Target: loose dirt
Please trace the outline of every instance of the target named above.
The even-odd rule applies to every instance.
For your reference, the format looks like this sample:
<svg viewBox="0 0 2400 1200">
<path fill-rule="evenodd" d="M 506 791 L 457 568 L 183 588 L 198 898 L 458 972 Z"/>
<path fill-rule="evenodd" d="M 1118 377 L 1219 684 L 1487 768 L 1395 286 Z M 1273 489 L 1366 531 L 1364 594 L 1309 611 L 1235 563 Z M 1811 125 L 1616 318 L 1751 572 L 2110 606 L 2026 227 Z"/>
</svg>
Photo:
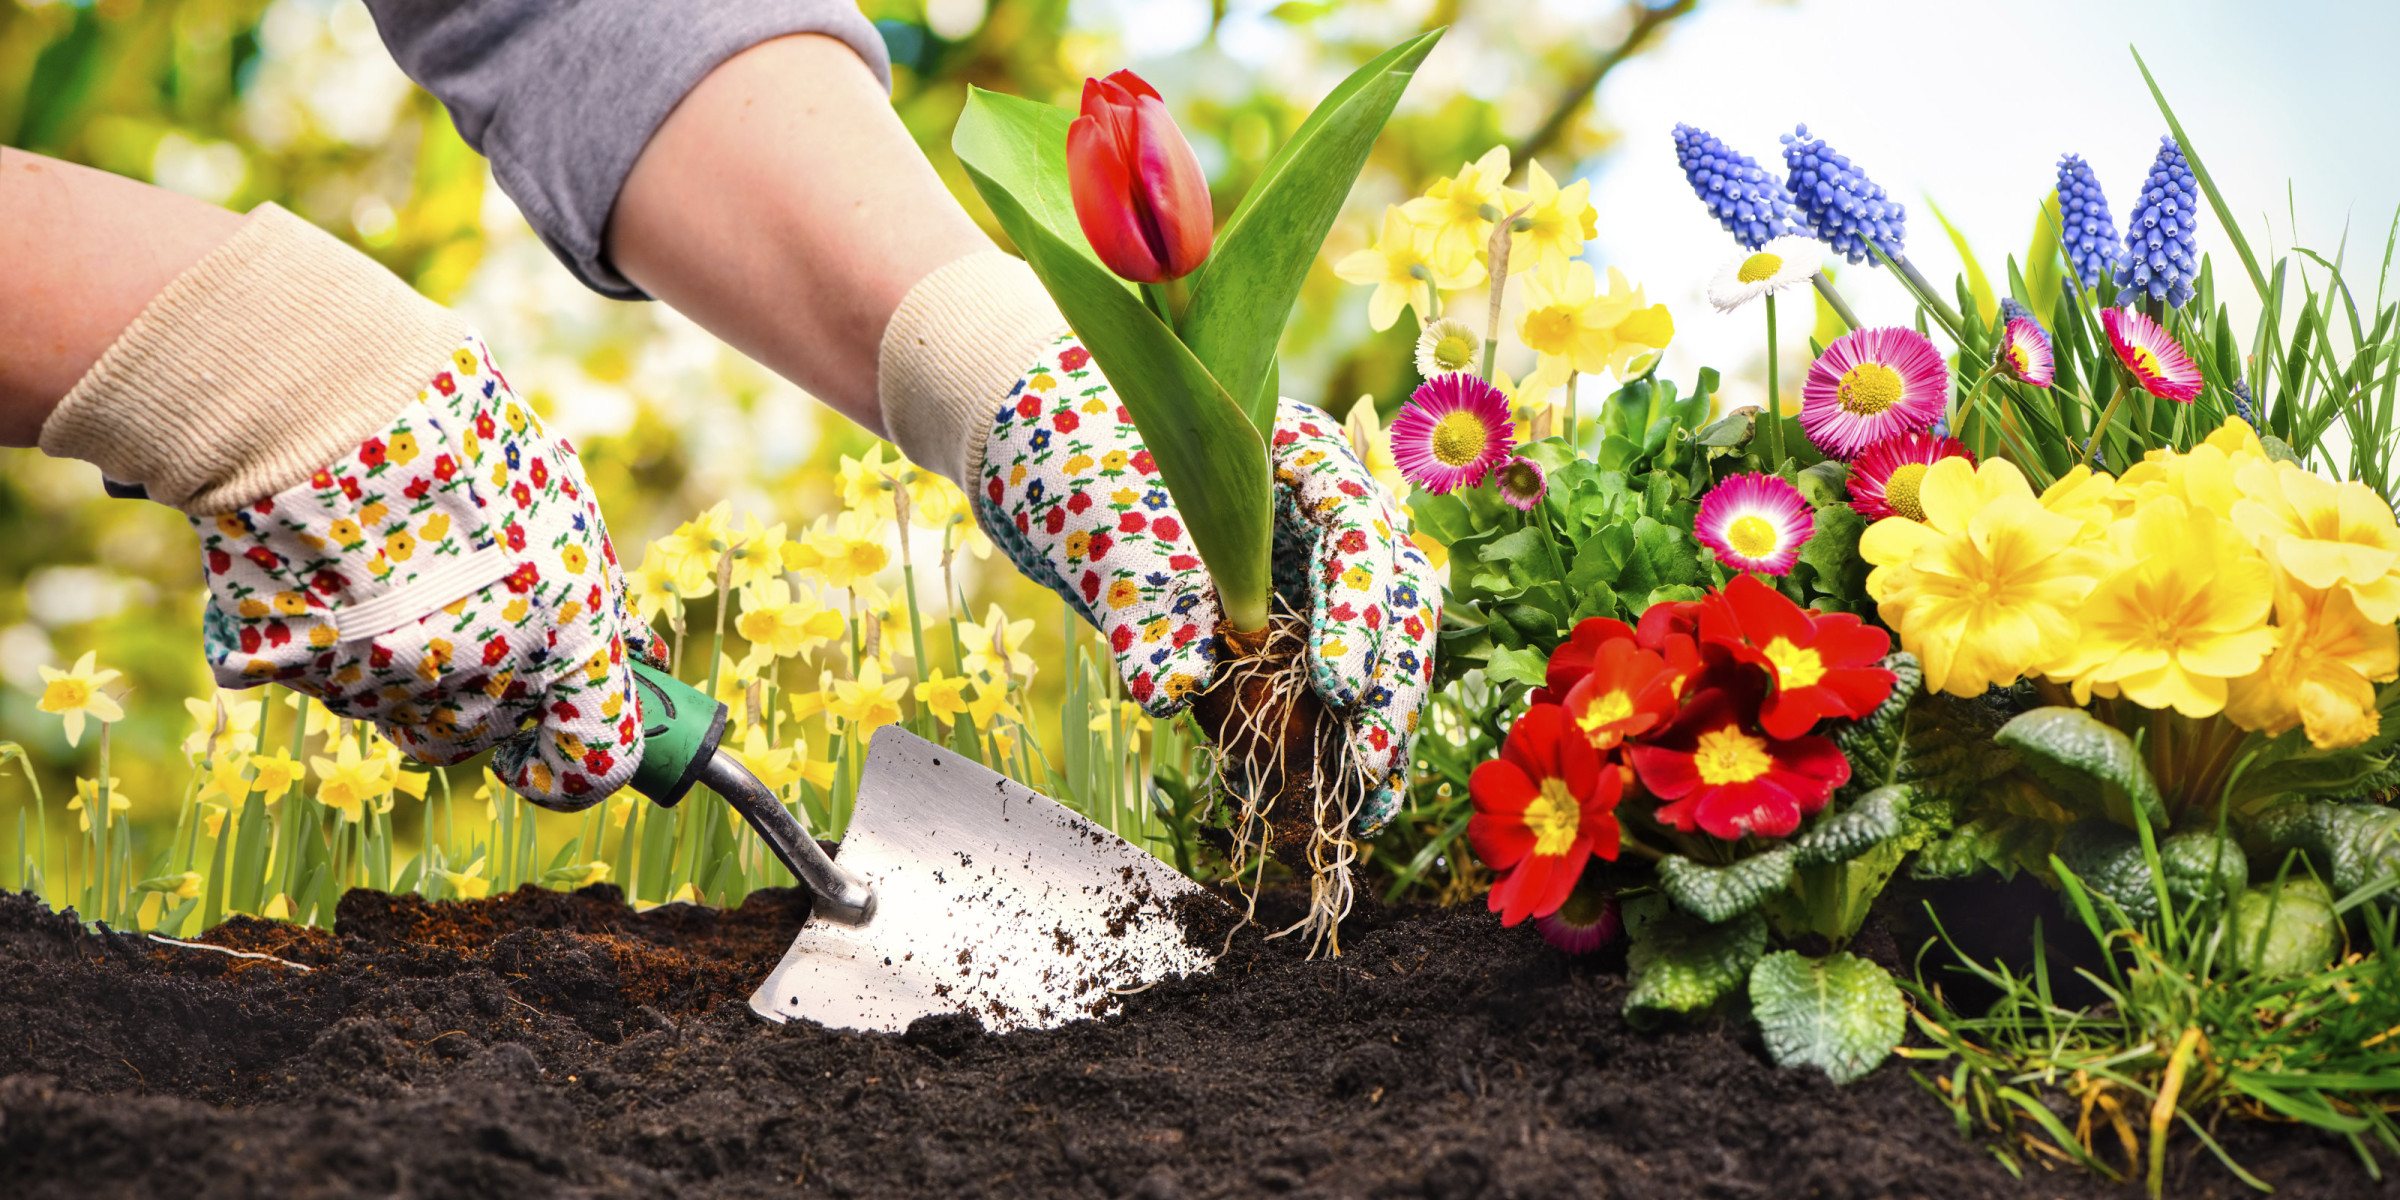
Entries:
<svg viewBox="0 0 2400 1200">
<path fill-rule="evenodd" d="M 463 905 L 351 892 L 330 934 L 237 918 L 204 940 L 281 960 L 246 959 L 119 935 L 89 935 L 25 897 L 0 895 L 0 1196 L 510 1196 L 1413 1197 L 2086 1197 L 2138 1195 L 2079 1174 L 2033 1168 L 2021 1183 L 1957 1130 L 1899 1062 L 1849 1087 L 1767 1065 L 1754 1035 L 1728 1020 L 1651 1036 L 1624 1026 L 1622 952 L 1573 962 L 1479 910 L 1363 911 L 1344 927 L 1340 961 L 1305 961 L 1300 948 L 1243 933 L 1216 974 L 1154 986 L 1108 1020 L 996 1037 L 965 1018 L 928 1018 L 903 1036 L 854 1034 L 757 1020 L 743 1002 L 805 917 L 804 893 L 764 891 L 733 912 L 674 906 L 636 915 L 607 884 L 570 895 L 531 890 Z M 2288 1197 L 2383 1196 L 2345 1148 L 2292 1127 L 2225 1129 L 2235 1153 Z M 2177 1148 L 2168 1195 L 2225 1198 L 2248 1193 L 2185 1142 Z"/>
</svg>

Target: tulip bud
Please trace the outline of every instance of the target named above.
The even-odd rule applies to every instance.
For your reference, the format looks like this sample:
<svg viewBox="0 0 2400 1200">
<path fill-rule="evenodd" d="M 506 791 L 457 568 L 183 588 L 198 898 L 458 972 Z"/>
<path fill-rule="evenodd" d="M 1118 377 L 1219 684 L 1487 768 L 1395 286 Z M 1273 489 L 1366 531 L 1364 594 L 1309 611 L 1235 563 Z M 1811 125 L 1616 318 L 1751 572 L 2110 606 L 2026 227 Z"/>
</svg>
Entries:
<svg viewBox="0 0 2400 1200">
<path fill-rule="evenodd" d="M 1213 242 L 1213 214 L 1207 183 L 1196 158 L 1156 90 L 1131 71 L 1120 71 L 1103 79 L 1086 79 L 1080 115 L 1069 127 L 1067 159 L 1072 196 L 1079 224 L 1100 260 L 1122 278 L 1152 284 L 1188 275 L 1205 261 Z"/>
</svg>

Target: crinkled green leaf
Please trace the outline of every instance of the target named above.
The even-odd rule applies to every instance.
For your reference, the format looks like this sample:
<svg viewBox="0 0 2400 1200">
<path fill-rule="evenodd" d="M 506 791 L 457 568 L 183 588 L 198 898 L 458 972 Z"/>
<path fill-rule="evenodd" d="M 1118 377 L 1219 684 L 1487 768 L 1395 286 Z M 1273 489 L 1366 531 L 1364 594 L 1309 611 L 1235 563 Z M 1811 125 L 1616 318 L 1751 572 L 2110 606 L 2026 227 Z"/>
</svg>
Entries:
<svg viewBox="0 0 2400 1200">
<path fill-rule="evenodd" d="M 1748 991 L 1770 1055 L 1783 1067 L 1817 1066 L 1837 1084 L 1848 1083 L 1875 1069 L 1899 1044 L 1905 1032 L 1906 1004 L 1899 987 L 1882 967 L 1844 951 L 1814 960 L 1789 950 L 1765 956 L 1751 972 Z"/>
<path fill-rule="evenodd" d="M 1725 866 L 1706 866 L 1679 855 L 1667 855 L 1655 866 L 1659 885 L 1678 908 L 1711 923 L 1722 923 L 1755 909 L 1768 898 L 1789 885 L 1795 860 L 1794 850 L 1788 846 L 1777 846 Z"/>
<path fill-rule="evenodd" d="M 1922 687 L 1923 672 L 1916 658 L 1905 651 L 1895 651 L 1878 664 L 1895 675 L 1894 686 L 1882 704 L 1864 718 L 1831 722 L 1829 733 L 1851 764 L 1852 780 L 1844 786 L 1844 793 L 1870 790 L 1900 782 L 1907 757 L 1906 735 L 1911 702 Z"/>
<path fill-rule="evenodd" d="M 2003 726 L 1994 739 L 2000 745 L 2020 752 L 2027 764 L 2069 804 L 2090 814 L 2103 816 L 2129 829 L 2135 827 L 2137 807 L 2155 830 L 2168 827 L 2169 819 L 2157 788 L 2129 737 L 2077 707 L 2048 706 L 2020 714 Z"/>
<path fill-rule="evenodd" d="M 2268 812 L 2257 822 L 2256 831 L 2278 849 L 2303 851 L 2338 893 L 2347 894 L 2400 875 L 2400 809 L 2371 804 L 2308 801 L 2285 804 Z"/>
<path fill-rule="evenodd" d="M 1706 1009 L 1740 986 L 1764 950 L 1767 932 L 1765 921 L 1751 913 L 1717 925 L 1675 910 L 1664 895 L 1653 894 L 1628 901 L 1622 910 L 1631 939 L 1628 958 L 1632 989 L 1626 1003 L 1627 1017 L 1638 1022 Z"/>
<path fill-rule="evenodd" d="M 1790 843 L 1796 866 L 1831 864 L 1853 859 L 1901 833 L 1902 821 L 1912 798 L 1912 790 L 1905 785 L 1890 785 L 1870 791 L 1844 810 L 1824 818 Z"/>
<path fill-rule="evenodd" d="M 2304 875 L 2258 885 L 2242 893 L 2234 909 L 2230 965 L 2272 977 L 2289 977 L 2312 973 L 2330 965 L 2338 949 L 2341 926 L 2332 895 L 2320 881 Z"/>
<path fill-rule="evenodd" d="M 2160 914 L 2156 887 L 2137 834 L 2106 820 L 2088 819 L 2074 823 L 2059 837 L 2055 854 L 2095 894 L 2109 897 L 2134 921 L 2156 920 Z M 2207 829 L 2172 834 L 2158 842 L 2160 866 L 2165 873 L 2169 900 L 2180 906 L 2205 898 L 2218 899 L 2238 894 L 2247 883 L 2247 861 L 2238 844 Z"/>
</svg>

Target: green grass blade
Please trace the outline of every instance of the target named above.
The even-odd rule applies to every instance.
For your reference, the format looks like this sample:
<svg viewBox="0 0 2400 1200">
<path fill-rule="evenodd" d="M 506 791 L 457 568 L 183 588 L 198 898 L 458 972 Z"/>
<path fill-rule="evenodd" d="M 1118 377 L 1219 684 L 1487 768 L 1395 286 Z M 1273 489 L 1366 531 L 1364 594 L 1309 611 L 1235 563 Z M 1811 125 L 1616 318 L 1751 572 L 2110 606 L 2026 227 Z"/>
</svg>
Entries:
<svg viewBox="0 0 2400 1200">
<path fill-rule="evenodd" d="M 2219 221 L 2221 230 L 2233 244 L 2258 294 L 2264 299 L 2269 293 L 2269 286 L 2256 258 L 2198 153 L 2136 48 L 2128 45 L 2143 78 Z"/>
</svg>

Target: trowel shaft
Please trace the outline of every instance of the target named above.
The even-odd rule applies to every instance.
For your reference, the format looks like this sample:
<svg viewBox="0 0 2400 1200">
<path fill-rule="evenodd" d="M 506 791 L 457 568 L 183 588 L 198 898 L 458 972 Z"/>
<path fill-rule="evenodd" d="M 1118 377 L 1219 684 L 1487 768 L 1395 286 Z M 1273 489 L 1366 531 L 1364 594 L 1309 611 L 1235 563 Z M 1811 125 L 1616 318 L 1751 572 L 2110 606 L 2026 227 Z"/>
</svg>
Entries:
<svg viewBox="0 0 2400 1200">
<path fill-rule="evenodd" d="M 770 790 L 722 748 L 714 749 L 696 781 L 718 793 L 761 837 L 780 862 L 815 894 L 811 915 L 847 925 L 860 925 L 873 916 L 876 895 L 867 883 L 837 864 Z"/>
</svg>

